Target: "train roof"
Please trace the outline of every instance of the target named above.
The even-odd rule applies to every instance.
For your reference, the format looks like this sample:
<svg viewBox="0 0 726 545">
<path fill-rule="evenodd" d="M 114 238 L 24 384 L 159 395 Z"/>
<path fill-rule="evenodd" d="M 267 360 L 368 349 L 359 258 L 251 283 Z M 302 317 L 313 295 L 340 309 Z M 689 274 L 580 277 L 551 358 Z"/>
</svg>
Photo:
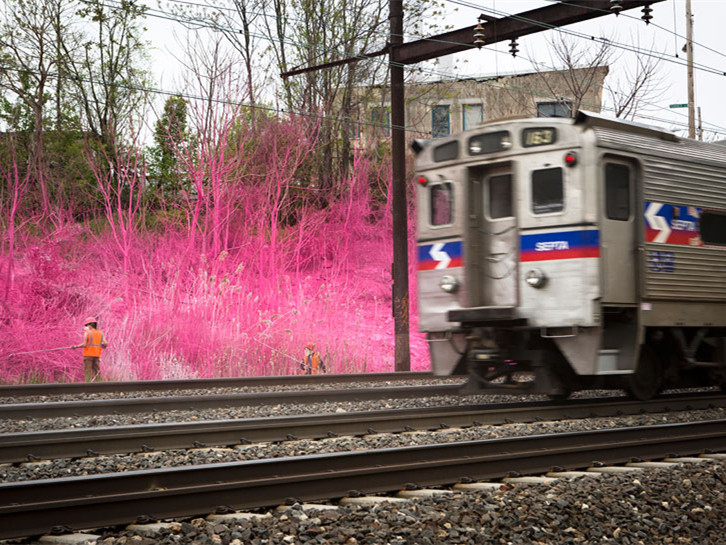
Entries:
<svg viewBox="0 0 726 545">
<path fill-rule="evenodd" d="M 438 145 L 459 138 L 463 135 L 475 134 L 486 130 L 520 123 L 524 125 L 548 123 L 547 125 L 569 126 L 605 130 L 611 130 L 623 134 L 630 134 L 635 138 L 639 137 L 654 138 L 661 141 L 685 144 L 692 150 L 695 148 L 704 151 L 710 149 L 717 155 L 720 162 L 726 160 L 723 156 L 721 150 L 725 147 L 726 142 L 704 142 L 681 137 L 666 129 L 659 127 L 610 117 L 597 113 L 579 110 L 573 118 L 565 118 L 521 117 L 502 119 L 484 123 L 458 134 L 449 135 L 448 137 L 431 140 L 415 140 L 412 147 L 416 155 L 425 148 L 434 144 Z"/>
</svg>

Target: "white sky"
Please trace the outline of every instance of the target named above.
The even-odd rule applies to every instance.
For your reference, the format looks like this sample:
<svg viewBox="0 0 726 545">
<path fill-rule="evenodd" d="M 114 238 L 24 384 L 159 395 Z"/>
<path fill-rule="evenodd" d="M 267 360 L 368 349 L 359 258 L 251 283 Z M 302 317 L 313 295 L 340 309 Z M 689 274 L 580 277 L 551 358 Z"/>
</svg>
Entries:
<svg viewBox="0 0 726 545">
<path fill-rule="evenodd" d="M 644 123 L 657 124 L 687 136 L 687 108 L 671 109 L 669 105 L 687 103 L 687 73 L 685 65 L 686 55 L 681 50 L 685 42 L 685 0 L 666 0 L 652 6 L 652 24 L 647 26 L 640 18 L 640 9 L 629 10 L 618 17 L 608 15 L 589 22 L 568 26 L 563 29 L 595 36 L 603 36 L 619 42 L 661 52 L 670 58 L 677 52 L 683 65 L 662 61 L 660 71 L 665 80 L 661 95 L 653 102 L 647 115 L 658 120 L 640 119 Z M 706 133 L 706 139 L 726 139 L 726 110 L 723 103 L 726 87 L 726 52 L 721 44 L 726 11 L 726 0 L 692 0 L 694 19 L 694 62 L 722 72 L 715 74 L 695 69 L 696 106 L 701 106 L 704 130 L 712 130 L 720 134 Z M 555 31 L 547 31 L 519 39 L 520 57 L 514 59 L 508 52 L 508 42 L 441 59 L 435 72 L 464 75 L 489 75 L 531 71 L 533 66 L 527 57 L 549 66 L 553 66 L 546 41 Z M 152 72 L 160 87 L 166 90 L 178 90 L 179 65 L 170 52 L 178 55 L 179 48 L 173 37 L 173 32 L 183 35 L 185 28 L 171 21 L 148 18 L 146 38 L 152 46 Z M 466 3 L 477 7 L 471 9 L 446 0 L 448 15 L 445 22 L 456 28 L 476 24 L 476 15 L 494 10 L 509 13 L 518 13 L 551 4 L 550 0 L 474 0 Z M 617 63 L 633 63 L 633 54 L 623 52 Z M 674 28 L 683 38 L 674 37 Z"/>
<path fill-rule="evenodd" d="M 646 114 L 663 121 L 641 120 L 649 124 L 658 124 L 669 129 L 678 129 L 679 134 L 687 136 L 687 108 L 671 109 L 670 104 L 687 104 L 687 69 L 685 65 L 686 55 L 681 49 L 685 43 L 686 27 L 685 0 L 667 0 L 651 6 L 653 18 L 648 26 L 640 19 L 641 9 L 631 9 L 617 17 L 609 15 L 587 22 L 566 26 L 563 30 L 604 37 L 629 45 L 637 44 L 641 49 L 657 51 L 672 59 L 676 51 L 684 65 L 661 61 L 660 72 L 666 81 L 659 99 L 653 101 L 651 111 Z M 723 103 L 726 85 L 726 51 L 722 37 L 726 18 L 726 0 L 691 0 L 694 19 L 694 63 L 721 71 L 719 75 L 695 69 L 695 104 L 701 107 L 704 131 L 711 128 L 719 132 L 718 139 L 726 139 L 726 110 Z M 471 68 L 475 61 L 481 67 L 478 74 L 490 74 L 532 70 L 530 60 L 514 59 L 508 53 L 510 43 L 504 42 L 491 47 L 482 55 L 468 53 L 450 57 L 469 58 L 465 73 L 477 73 Z M 456 29 L 476 22 L 476 16 L 491 9 L 509 13 L 519 13 L 553 3 L 541 0 L 481 0 L 474 2 L 481 9 L 469 9 L 447 1 L 450 11 L 458 7 Z M 539 62 L 552 66 L 547 40 L 555 31 L 547 31 L 536 35 L 527 36 L 519 40 L 520 55 L 532 58 Z M 617 49 L 616 53 L 624 53 L 617 63 L 633 63 L 633 54 Z M 676 32 L 684 38 L 674 37 L 674 23 Z M 500 53 L 493 53 L 490 49 L 496 49 Z"/>
</svg>

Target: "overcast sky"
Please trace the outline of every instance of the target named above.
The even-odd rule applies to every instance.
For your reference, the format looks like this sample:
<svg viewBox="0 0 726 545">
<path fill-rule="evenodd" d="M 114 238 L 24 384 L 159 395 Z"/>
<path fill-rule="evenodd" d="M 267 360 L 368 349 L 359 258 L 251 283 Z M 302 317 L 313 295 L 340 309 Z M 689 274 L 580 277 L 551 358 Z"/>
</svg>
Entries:
<svg viewBox="0 0 726 545">
<path fill-rule="evenodd" d="M 671 104 L 688 103 L 686 55 L 681 49 L 685 43 L 686 27 L 685 0 L 666 0 L 652 6 L 653 18 L 649 26 L 640 19 L 641 9 L 630 10 L 617 17 L 609 15 L 584 23 L 562 27 L 566 30 L 598 37 L 603 36 L 618 42 L 646 50 L 653 49 L 675 62 L 661 61 L 660 71 L 665 81 L 659 98 L 652 101 L 649 117 L 645 122 L 679 130 L 679 134 L 687 135 L 687 108 L 670 108 Z M 726 21 L 726 0 L 691 0 L 694 17 L 694 63 L 720 72 L 715 74 L 706 70 L 695 69 L 695 103 L 701 107 L 704 129 L 712 129 L 720 133 L 717 138 L 726 140 L 726 109 L 723 102 L 726 85 L 726 51 L 723 46 L 724 21 Z M 513 59 L 508 53 L 509 43 L 502 43 L 492 47 L 481 55 L 477 55 L 480 73 L 497 73 L 529 70 L 532 66 L 527 57 L 552 66 L 548 43 L 556 31 L 548 31 L 539 34 L 525 37 L 518 41 L 522 59 Z M 480 6 L 477 10 L 463 7 L 457 2 L 446 2 L 458 22 L 457 28 L 476 23 L 478 13 L 488 13 L 492 10 L 509 13 L 518 13 L 551 4 L 542 0 L 486 0 L 475 2 L 461 2 Z M 616 47 L 615 52 L 622 55 L 615 63 L 632 65 L 635 60 L 632 54 Z M 465 71 L 472 72 L 472 52 L 458 57 L 469 58 Z M 500 53 L 493 53 L 491 49 L 496 49 Z"/>
<path fill-rule="evenodd" d="M 659 125 L 687 136 L 687 108 L 673 109 L 670 105 L 687 103 L 687 85 L 686 54 L 682 52 L 686 33 L 685 0 L 666 0 L 653 5 L 652 24 L 647 25 L 640 19 L 641 9 L 630 10 L 617 17 L 610 15 L 588 22 L 567 26 L 564 30 L 597 37 L 603 37 L 647 51 L 651 49 L 676 62 L 661 61 L 660 71 L 665 81 L 660 96 L 653 100 L 643 122 Z M 694 47 L 695 63 L 705 68 L 695 70 L 696 105 L 701 108 L 706 139 L 726 139 L 726 109 L 723 102 L 726 86 L 726 52 L 722 46 L 726 11 L 726 0 L 692 0 L 694 19 Z M 557 31 L 552 30 L 519 39 L 520 56 L 513 58 L 508 52 L 508 42 L 441 59 L 434 73 L 466 76 L 503 74 L 532 71 L 532 61 L 554 67 L 547 40 Z M 146 36 L 152 47 L 152 71 L 160 86 L 167 90 L 178 90 L 179 67 L 170 52 L 179 50 L 172 33 L 183 34 L 185 28 L 171 21 L 149 18 L 147 22 L 148 31 Z M 549 0 L 487 0 L 471 1 L 447 0 L 446 22 L 458 28 L 474 24 L 479 13 L 503 15 L 522 12 L 551 4 Z M 613 73 L 634 62 L 633 54 L 617 48 L 614 52 L 620 57 L 614 61 Z M 228 4 L 220 0 L 219 5 Z"/>
</svg>

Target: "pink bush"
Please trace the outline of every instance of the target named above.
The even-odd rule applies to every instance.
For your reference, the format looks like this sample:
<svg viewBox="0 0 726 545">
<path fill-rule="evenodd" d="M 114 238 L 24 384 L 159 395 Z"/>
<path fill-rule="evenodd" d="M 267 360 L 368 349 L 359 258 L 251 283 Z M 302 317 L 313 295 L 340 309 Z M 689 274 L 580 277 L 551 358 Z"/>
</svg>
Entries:
<svg viewBox="0 0 726 545">
<path fill-rule="evenodd" d="M 394 337 L 391 310 L 391 271 L 392 252 L 390 206 L 377 207 L 371 198 L 370 181 L 389 184 L 389 169 L 382 176 L 362 154 L 355 159 L 351 177 L 327 191 L 298 184 L 295 174 L 315 144 L 310 127 L 298 121 L 268 121 L 254 133 L 236 134 L 232 145 L 231 123 L 216 144 L 185 152 L 186 170 L 195 181 L 196 195 L 186 194 L 166 208 L 159 220 L 164 229 L 143 230 L 137 227 L 143 211 L 120 201 L 112 205 L 119 191 L 99 173 L 99 183 L 106 200 L 106 227 L 98 232 L 85 224 L 56 225 L 47 232 L 15 228 L 13 256 L 4 243 L 0 266 L 0 294 L 4 294 L 0 327 L 0 378 L 3 382 L 42 381 L 77 381 L 82 379 L 80 350 L 63 350 L 8 357 L 19 352 L 69 346 L 80 342 L 84 317 L 95 314 L 110 343 L 102 358 L 102 372 L 106 380 L 128 380 L 297 374 L 304 343 L 313 340 L 333 373 L 393 372 Z M 411 239 L 410 268 L 412 311 L 411 336 L 412 370 L 429 369 L 425 339 L 416 332 L 414 244 Z M 133 167 L 133 189 L 141 191 L 141 173 Z"/>
</svg>

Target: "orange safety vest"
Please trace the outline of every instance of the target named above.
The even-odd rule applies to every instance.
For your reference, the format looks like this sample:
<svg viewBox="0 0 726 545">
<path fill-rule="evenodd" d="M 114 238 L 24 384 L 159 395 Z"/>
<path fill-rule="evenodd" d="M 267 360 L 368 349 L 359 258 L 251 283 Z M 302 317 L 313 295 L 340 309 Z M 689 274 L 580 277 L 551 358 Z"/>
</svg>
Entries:
<svg viewBox="0 0 726 545">
<path fill-rule="evenodd" d="M 321 374 L 321 358 L 319 352 L 315 352 L 310 355 L 306 357 L 306 364 L 310 363 L 309 366 L 310 374 Z"/>
<path fill-rule="evenodd" d="M 101 357 L 102 346 L 105 342 L 103 334 L 100 330 L 96 329 L 84 332 L 84 342 L 83 357 Z"/>
</svg>

